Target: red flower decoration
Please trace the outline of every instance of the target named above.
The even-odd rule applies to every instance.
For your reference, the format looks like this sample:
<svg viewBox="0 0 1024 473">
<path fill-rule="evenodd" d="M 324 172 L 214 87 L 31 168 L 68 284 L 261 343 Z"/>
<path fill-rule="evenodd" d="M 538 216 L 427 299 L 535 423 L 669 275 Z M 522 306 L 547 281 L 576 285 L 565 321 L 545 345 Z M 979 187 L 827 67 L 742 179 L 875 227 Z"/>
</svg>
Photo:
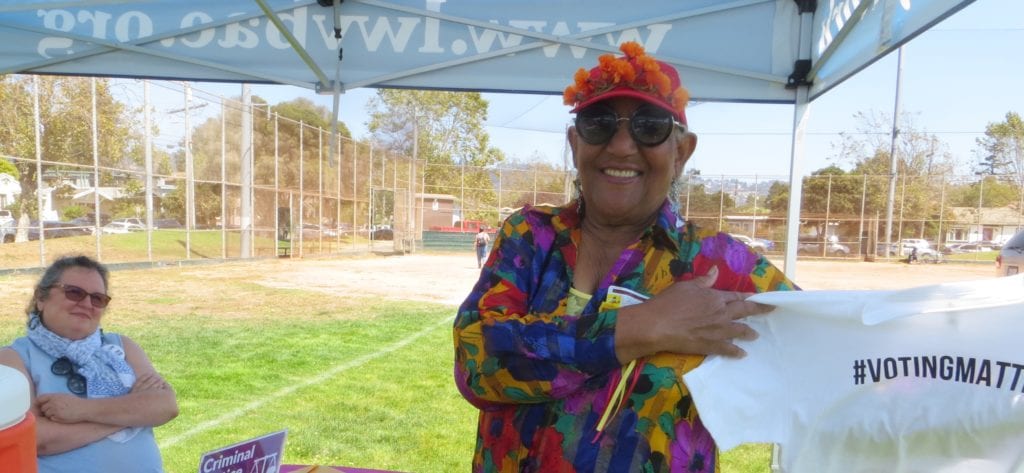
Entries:
<svg viewBox="0 0 1024 473">
<path fill-rule="evenodd" d="M 600 95 L 619 88 L 628 88 L 651 96 L 682 118 L 689 95 L 687 91 L 681 84 L 674 68 L 648 55 L 639 43 L 630 41 L 619 46 L 624 55 L 620 58 L 608 53 L 598 57 L 598 66 L 588 70 L 581 68 L 574 74 L 574 83 L 564 90 L 563 101 L 566 105 L 576 106 Z"/>
</svg>

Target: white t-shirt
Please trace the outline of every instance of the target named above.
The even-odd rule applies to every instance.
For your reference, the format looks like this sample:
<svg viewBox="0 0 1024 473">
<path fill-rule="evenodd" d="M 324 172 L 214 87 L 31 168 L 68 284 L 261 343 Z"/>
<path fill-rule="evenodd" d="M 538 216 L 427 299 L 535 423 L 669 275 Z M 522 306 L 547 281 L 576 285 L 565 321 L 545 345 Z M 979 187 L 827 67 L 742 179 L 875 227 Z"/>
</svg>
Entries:
<svg viewBox="0 0 1024 473">
<path fill-rule="evenodd" d="M 702 418 L 719 447 L 726 450 L 746 441 L 780 443 L 782 472 L 975 473 L 1024 471 L 1024 275 L 993 279 L 927 286 L 897 291 L 815 291 L 762 293 L 749 299 L 778 307 L 770 314 L 745 321 L 760 334 L 759 340 L 737 342 L 749 355 L 743 359 L 711 357 L 684 377 Z"/>
</svg>

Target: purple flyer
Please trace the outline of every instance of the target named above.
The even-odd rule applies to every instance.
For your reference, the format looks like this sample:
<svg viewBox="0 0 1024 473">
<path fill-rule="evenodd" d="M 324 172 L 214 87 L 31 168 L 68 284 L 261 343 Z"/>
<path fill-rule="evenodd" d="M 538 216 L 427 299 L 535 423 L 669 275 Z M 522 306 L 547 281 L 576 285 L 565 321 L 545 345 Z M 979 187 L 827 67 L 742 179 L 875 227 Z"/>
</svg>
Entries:
<svg viewBox="0 0 1024 473">
<path fill-rule="evenodd" d="M 200 458 L 199 473 L 278 473 L 282 457 L 287 430 L 282 430 L 206 453 Z"/>
</svg>

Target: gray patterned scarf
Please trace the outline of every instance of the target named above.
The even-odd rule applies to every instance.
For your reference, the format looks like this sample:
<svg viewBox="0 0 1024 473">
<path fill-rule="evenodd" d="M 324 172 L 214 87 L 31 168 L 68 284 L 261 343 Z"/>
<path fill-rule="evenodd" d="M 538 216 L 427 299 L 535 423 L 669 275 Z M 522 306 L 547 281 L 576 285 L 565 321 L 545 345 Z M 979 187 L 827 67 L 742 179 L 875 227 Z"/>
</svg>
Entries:
<svg viewBox="0 0 1024 473">
<path fill-rule="evenodd" d="M 87 397 L 92 398 L 100 398 L 120 396 L 129 393 L 135 381 L 135 373 L 125 359 L 124 351 L 117 344 L 103 344 L 100 329 L 83 339 L 73 341 L 55 334 L 42 324 L 37 313 L 33 313 L 28 324 L 28 338 L 40 349 L 55 358 L 66 357 L 79 367 L 78 372 L 87 380 Z"/>
</svg>

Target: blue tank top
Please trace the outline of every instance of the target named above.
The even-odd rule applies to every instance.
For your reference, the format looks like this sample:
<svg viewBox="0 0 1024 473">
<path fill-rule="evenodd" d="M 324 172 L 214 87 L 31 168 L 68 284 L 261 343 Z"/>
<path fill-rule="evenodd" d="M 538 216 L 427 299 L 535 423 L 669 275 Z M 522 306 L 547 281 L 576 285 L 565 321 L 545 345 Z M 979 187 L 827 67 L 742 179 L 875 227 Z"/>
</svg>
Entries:
<svg viewBox="0 0 1024 473">
<path fill-rule="evenodd" d="M 152 428 L 143 428 L 129 441 L 121 443 L 105 438 L 79 448 L 59 454 L 38 457 L 38 473 L 64 473 L 68 472 L 85 473 L 163 473 L 161 456 L 154 437 Z M 37 395 L 41 394 L 58 393 L 71 394 L 67 387 L 67 377 L 54 375 L 51 371 L 51 365 L 56 359 L 40 349 L 25 336 L 15 340 L 11 346 L 20 356 L 32 379 Z M 109 343 L 124 347 L 118 334 L 103 334 L 103 343 Z"/>
</svg>

